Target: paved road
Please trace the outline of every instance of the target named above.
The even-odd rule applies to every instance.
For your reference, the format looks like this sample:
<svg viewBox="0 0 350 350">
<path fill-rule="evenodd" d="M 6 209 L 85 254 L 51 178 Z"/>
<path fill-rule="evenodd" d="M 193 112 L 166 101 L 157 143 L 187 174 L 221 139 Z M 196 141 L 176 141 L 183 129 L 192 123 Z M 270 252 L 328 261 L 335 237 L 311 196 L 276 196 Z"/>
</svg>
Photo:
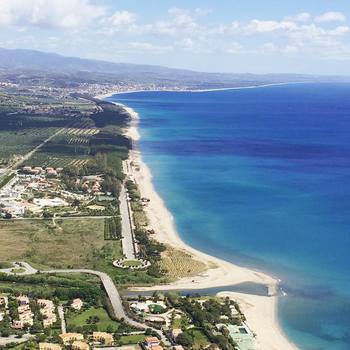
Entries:
<svg viewBox="0 0 350 350">
<path fill-rule="evenodd" d="M 120 200 L 120 211 L 122 223 L 122 243 L 123 253 L 127 259 L 131 259 L 132 260 L 136 259 L 132 227 L 131 220 L 132 220 L 129 205 L 127 199 L 127 194 L 124 184 L 121 189 L 119 200 Z"/>
<path fill-rule="evenodd" d="M 25 271 L 16 275 L 31 275 L 37 273 L 37 270 L 32 267 L 32 266 L 25 262 L 15 262 L 11 268 L 1 269 L 0 270 L 1 273 L 5 273 L 7 274 L 14 275 L 17 273 L 13 273 L 12 270 L 15 269 L 24 269 Z"/>
<path fill-rule="evenodd" d="M 66 332 L 66 324 L 64 314 L 64 310 L 62 305 L 59 305 L 57 308 L 58 314 L 60 318 L 61 322 L 61 330 L 62 334 L 65 334 Z"/>
<path fill-rule="evenodd" d="M 125 313 L 120 295 L 114 283 L 110 277 L 105 273 L 98 271 L 86 269 L 62 269 L 58 270 L 53 270 L 41 271 L 41 273 L 83 273 L 95 275 L 99 277 L 102 283 L 110 301 L 115 315 L 119 319 L 123 319 L 129 324 L 135 327 L 143 329 L 150 328 L 144 324 L 138 322 L 132 319 Z M 168 341 L 161 331 L 154 329 L 152 329 L 159 334 L 163 342 L 167 344 L 169 343 Z"/>
<path fill-rule="evenodd" d="M 6 345 L 11 343 L 15 343 L 19 344 L 27 341 L 34 337 L 34 335 L 28 334 L 24 334 L 22 338 L 17 338 L 16 335 L 11 335 L 8 337 L 0 337 L 0 346 L 6 346 Z"/>
</svg>

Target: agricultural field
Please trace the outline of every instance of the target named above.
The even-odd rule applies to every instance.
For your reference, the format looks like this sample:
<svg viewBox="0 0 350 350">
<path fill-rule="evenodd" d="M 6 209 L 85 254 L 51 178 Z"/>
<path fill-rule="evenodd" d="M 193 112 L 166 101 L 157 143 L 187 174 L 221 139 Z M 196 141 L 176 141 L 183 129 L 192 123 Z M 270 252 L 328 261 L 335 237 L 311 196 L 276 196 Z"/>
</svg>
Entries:
<svg viewBox="0 0 350 350">
<path fill-rule="evenodd" d="M 168 246 L 166 250 L 162 254 L 162 258 L 159 263 L 162 270 L 166 271 L 166 275 L 169 279 L 174 280 L 184 277 L 195 276 L 205 271 L 207 268 L 205 264 L 199 261 L 192 258 L 191 255 L 186 252 L 181 251 Z"/>
<path fill-rule="evenodd" d="M 53 127 L 45 127 L 43 128 L 33 128 L 25 129 L 21 131 L 1 130 L 0 128 L 0 142 L 1 146 L 0 151 L 0 159 L 3 166 L 7 165 L 11 165 L 16 159 L 24 155 L 29 152 L 60 129 Z"/>
<path fill-rule="evenodd" d="M 93 123 L 90 119 L 90 124 L 86 123 L 81 125 L 80 120 L 96 112 L 97 108 L 95 102 L 82 99 L 70 98 L 59 99 L 51 96 L 36 95 L 29 91 L 22 91 L 20 95 L 8 94 L 0 93 L 0 143 L 2 146 L 0 152 L 0 165 L 5 166 L 11 165 L 14 161 L 30 151 L 61 128 L 72 125 L 67 132 L 70 136 L 71 142 L 82 143 L 88 143 L 88 136 L 96 133 L 97 129 L 93 127 Z"/>
</svg>

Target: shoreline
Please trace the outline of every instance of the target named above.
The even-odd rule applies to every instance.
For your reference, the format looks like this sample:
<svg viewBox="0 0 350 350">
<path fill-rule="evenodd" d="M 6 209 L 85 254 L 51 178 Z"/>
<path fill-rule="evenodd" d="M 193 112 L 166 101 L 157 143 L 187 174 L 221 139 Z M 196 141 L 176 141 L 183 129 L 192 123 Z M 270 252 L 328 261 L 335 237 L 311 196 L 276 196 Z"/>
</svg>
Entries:
<svg viewBox="0 0 350 350">
<path fill-rule="evenodd" d="M 139 115 L 133 109 L 123 104 L 112 102 L 123 107 L 130 116 L 131 122 L 125 133 L 133 142 L 133 148 L 130 152 L 128 161 L 138 165 L 138 172 L 133 166 L 132 176 L 139 187 L 142 196 L 150 199 L 149 205 L 144 208 L 149 221 L 149 228 L 155 231 L 154 238 L 158 241 L 189 253 L 195 259 L 203 262 L 207 265 L 207 270 L 194 277 L 187 277 L 165 285 L 140 288 L 136 288 L 132 290 L 168 290 L 191 289 L 195 290 L 216 287 L 223 287 L 223 291 L 216 295 L 221 296 L 227 296 L 238 301 L 247 319 L 247 325 L 257 336 L 257 350 L 298 350 L 298 347 L 287 338 L 279 324 L 277 310 L 278 298 L 277 294 L 279 280 L 265 273 L 242 267 L 202 252 L 186 244 L 179 235 L 176 229 L 174 218 L 157 192 L 153 184 L 151 171 L 143 161 L 142 156 L 137 144 L 140 139 L 138 129 Z M 224 291 L 224 287 L 244 283 L 249 282 L 266 285 L 269 296 L 260 296 L 249 294 Z M 109 96 L 115 95 L 112 92 Z"/>
<path fill-rule="evenodd" d="M 248 89 L 264 88 L 265 87 L 279 86 L 295 84 L 302 84 L 307 82 L 302 81 L 298 82 L 288 82 L 272 83 L 257 85 L 252 85 L 232 87 L 228 87 L 208 89 L 173 89 L 175 90 L 169 89 L 160 90 L 155 89 L 145 90 L 132 90 L 120 91 L 118 90 L 107 93 L 94 96 L 97 99 L 104 99 L 110 97 L 114 95 L 125 94 L 139 93 L 146 92 L 176 92 L 181 93 L 185 92 L 194 93 L 206 92 L 225 91 L 233 90 Z M 127 106 L 123 105 L 125 109 L 125 107 Z"/>
</svg>

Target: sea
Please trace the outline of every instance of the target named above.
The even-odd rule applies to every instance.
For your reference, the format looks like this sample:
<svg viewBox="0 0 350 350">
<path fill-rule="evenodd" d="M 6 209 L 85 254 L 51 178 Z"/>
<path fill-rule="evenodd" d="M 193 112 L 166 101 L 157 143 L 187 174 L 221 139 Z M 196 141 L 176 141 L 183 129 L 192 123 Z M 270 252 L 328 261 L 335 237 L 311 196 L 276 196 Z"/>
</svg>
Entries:
<svg viewBox="0 0 350 350">
<path fill-rule="evenodd" d="M 287 336 L 303 350 L 350 350 L 350 83 L 306 83 L 264 87 L 202 92 L 139 92 L 114 95 L 107 100 L 125 104 L 140 114 L 139 130 L 141 135 L 139 144 L 144 160 L 151 169 L 155 186 L 173 215 L 179 235 L 188 244 L 207 253 L 232 262 L 272 274 L 280 279 L 284 295 L 279 298 L 278 316 L 282 327 Z"/>
</svg>

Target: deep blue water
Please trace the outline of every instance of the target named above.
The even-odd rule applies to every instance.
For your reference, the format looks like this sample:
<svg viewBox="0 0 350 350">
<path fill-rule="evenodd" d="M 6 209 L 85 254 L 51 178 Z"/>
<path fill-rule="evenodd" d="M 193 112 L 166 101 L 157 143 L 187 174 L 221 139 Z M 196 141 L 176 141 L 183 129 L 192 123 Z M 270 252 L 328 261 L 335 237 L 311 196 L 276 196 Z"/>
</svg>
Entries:
<svg viewBox="0 0 350 350">
<path fill-rule="evenodd" d="M 118 95 L 110 99 L 123 103 L 135 109 L 140 114 L 141 148 L 146 162 L 152 171 L 156 188 L 173 214 L 180 235 L 189 244 L 204 251 L 240 264 L 269 272 L 282 279 L 282 286 L 289 296 L 281 298 L 279 312 L 282 325 L 288 336 L 304 350 L 350 350 L 350 98 L 350 84 L 297 84 L 261 88 L 197 93 L 183 92 L 148 92 Z"/>
</svg>

